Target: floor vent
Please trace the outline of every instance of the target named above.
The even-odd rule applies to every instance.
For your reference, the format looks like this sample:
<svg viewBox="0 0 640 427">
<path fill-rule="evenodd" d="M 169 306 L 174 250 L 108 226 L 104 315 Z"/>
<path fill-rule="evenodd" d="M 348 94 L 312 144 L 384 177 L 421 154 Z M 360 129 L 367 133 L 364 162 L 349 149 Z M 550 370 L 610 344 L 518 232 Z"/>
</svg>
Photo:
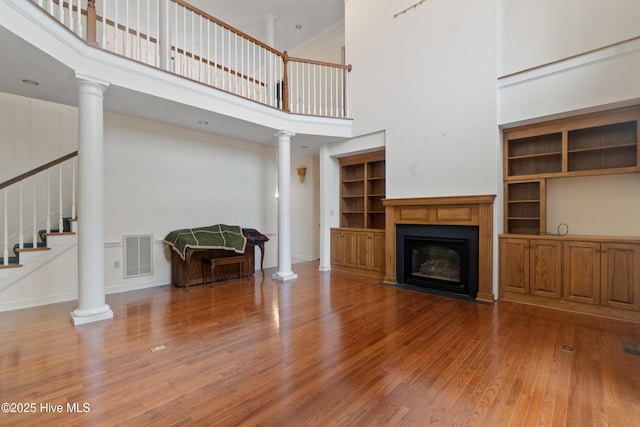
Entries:
<svg viewBox="0 0 640 427">
<path fill-rule="evenodd" d="M 124 277 L 128 278 L 152 274 L 153 235 L 132 235 L 130 236 L 124 236 Z"/>
<path fill-rule="evenodd" d="M 621 346 L 625 354 L 636 356 L 640 356 L 640 346 L 639 344 L 624 342 L 620 342 Z"/>
</svg>

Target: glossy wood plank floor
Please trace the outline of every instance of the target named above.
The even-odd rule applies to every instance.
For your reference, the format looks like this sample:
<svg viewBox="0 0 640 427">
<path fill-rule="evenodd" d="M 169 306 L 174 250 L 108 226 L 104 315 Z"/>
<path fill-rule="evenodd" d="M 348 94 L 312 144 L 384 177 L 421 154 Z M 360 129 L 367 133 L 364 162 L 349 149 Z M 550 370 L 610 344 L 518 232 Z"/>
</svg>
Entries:
<svg viewBox="0 0 640 427">
<path fill-rule="evenodd" d="M 623 353 L 620 342 L 640 343 L 640 325 L 594 318 L 504 302 L 488 306 L 382 286 L 376 280 L 343 273 L 317 271 L 317 263 L 294 264 L 299 280 L 284 284 L 260 276 L 182 290 L 169 286 L 107 296 L 116 317 L 108 321 L 72 328 L 68 314 L 76 307 L 72 302 L 0 314 L 0 401 L 35 409 L 35 413 L 0 413 L 0 425 L 147 425 L 398 426 L 455 425 L 510 426 L 640 426 L 640 357 Z M 167 348 L 151 353 L 150 348 L 163 345 Z"/>
</svg>

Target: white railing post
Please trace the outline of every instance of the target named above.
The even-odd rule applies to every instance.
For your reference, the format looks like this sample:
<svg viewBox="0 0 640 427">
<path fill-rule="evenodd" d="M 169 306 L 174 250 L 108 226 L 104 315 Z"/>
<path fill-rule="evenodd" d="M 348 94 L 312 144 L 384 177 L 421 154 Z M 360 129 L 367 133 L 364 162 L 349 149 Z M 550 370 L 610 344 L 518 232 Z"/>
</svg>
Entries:
<svg viewBox="0 0 640 427">
<path fill-rule="evenodd" d="M 170 51 L 171 47 L 169 17 L 169 0 L 159 0 L 159 18 L 158 39 L 160 59 L 159 63 L 159 67 L 166 70 L 170 70 L 170 59 L 171 55 Z M 148 39 L 149 41 L 149 34 Z"/>
<path fill-rule="evenodd" d="M 38 239 L 37 228 L 37 179 L 35 174 L 33 177 L 33 218 L 32 216 L 33 224 L 32 239 L 34 247 L 36 247 Z"/>
<path fill-rule="evenodd" d="M 9 255 L 8 246 L 8 209 L 7 198 L 8 188 L 4 188 L 4 232 L 3 241 L 4 239 L 3 261 L 4 265 L 8 265 L 8 259 Z"/>
<path fill-rule="evenodd" d="M 64 164 L 60 164 L 59 167 L 59 192 L 58 196 L 59 211 L 58 228 L 59 232 L 63 232 L 64 225 L 63 224 L 63 182 L 62 165 Z"/>
<path fill-rule="evenodd" d="M 46 199 L 47 206 L 46 207 L 46 215 L 47 213 L 46 222 L 46 233 L 50 233 L 51 231 L 51 214 L 50 181 L 50 169 L 47 169 L 46 174 L 47 178 Z"/>
<path fill-rule="evenodd" d="M 22 249 L 24 248 L 24 235 L 23 212 L 23 180 L 19 184 L 19 248 Z"/>
<path fill-rule="evenodd" d="M 76 219 L 76 169 L 77 157 L 74 157 L 72 161 L 72 187 L 71 196 L 72 200 L 71 209 L 71 219 Z"/>
</svg>

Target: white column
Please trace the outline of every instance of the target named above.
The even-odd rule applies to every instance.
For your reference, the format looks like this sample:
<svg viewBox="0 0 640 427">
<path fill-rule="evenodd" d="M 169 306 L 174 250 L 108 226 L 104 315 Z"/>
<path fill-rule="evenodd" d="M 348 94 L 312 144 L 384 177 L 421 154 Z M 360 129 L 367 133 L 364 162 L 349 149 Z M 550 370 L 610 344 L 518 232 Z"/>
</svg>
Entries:
<svg viewBox="0 0 640 427">
<path fill-rule="evenodd" d="M 275 15 L 269 12 L 264 16 L 265 26 L 265 37 L 264 41 L 268 46 L 275 47 L 274 44 L 275 43 L 274 32 L 275 21 L 277 18 Z"/>
<path fill-rule="evenodd" d="M 278 139 L 278 271 L 271 276 L 276 280 L 287 281 L 295 279 L 299 277 L 291 271 L 291 199 L 290 182 L 291 178 L 290 173 L 290 140 L 294 133 L 282 130 L 276 133 Z"/>
<path fill-rule="evenodd" d="M 71 313 L 73 324 L 78 325 L 113 318 L 113 312 L 106 303 L 104 279 L 104 170 L 103 138 L 103 94 L 108 84 L 77 75 L 79 84 L 78 131 L 78 283 L 78 308 Z"/>
<path fill-rule="evenodd" d="M 160 0 L 159 7 L 159 17 L 158 21 L 159 25 L 158 33 L 160 58 L 160 68 L 171 71 L 172 70 L 171 63 L 171 49 L 170 26 L 170 17 L 169 0 Z"/>
</svg>

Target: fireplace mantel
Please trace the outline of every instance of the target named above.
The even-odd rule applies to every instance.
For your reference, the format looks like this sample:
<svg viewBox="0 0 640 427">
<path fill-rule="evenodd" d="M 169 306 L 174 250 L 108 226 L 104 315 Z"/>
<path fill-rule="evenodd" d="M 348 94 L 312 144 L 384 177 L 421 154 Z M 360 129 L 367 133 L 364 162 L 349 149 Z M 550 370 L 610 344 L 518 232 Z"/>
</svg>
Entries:
<svg viewBox="0 0 640 427">
<path fill-rule="evenodd" d="M 385 273 L 384 282 L 396 284 L 396 224 L 448 225 L 479 226 L 479 255 L 478 278 L 478 292 L 476 297 L 478 301 L 493 303 L 494 299 L 493 290 L 493 206 L 495 195 L 480 195 L 478 196 L 463 196 L 422 198 L 388 199 L 383 201 L 385 208 L 386 216 L 385 233 L 386 237 L 385 254 Z"/>
</svg>

